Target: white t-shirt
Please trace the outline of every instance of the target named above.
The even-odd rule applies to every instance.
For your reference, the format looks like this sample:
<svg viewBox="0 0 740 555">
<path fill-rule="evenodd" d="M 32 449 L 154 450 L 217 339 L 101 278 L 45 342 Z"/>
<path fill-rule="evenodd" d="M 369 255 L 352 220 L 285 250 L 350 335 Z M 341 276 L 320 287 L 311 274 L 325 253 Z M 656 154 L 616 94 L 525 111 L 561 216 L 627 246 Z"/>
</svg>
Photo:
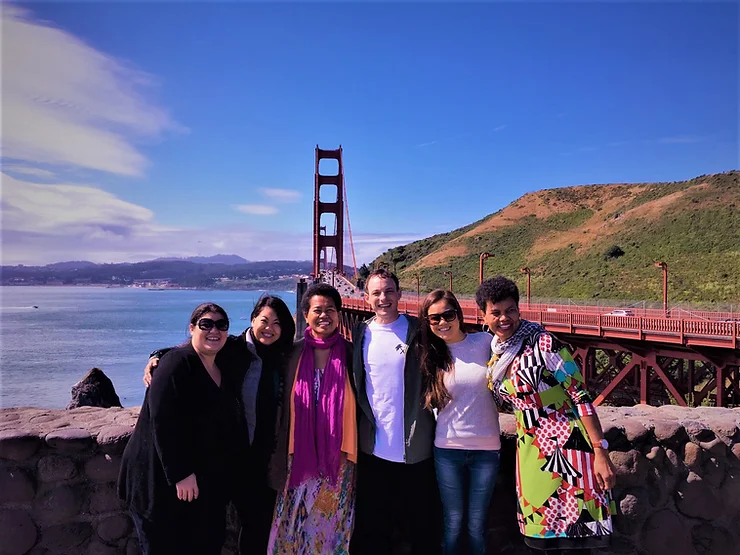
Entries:
<svg viewBox="0 0 740 555">
<path fill-rule="evenodd" d="M 367 326 L 362 347 L 366 374 L 366 391 L 376 424 L 374 455 L 385 460 L 396 462 L 405 462 L 404 405 L 404 375 L 405 355 L 407 348 L 406 339 L 409 322 L 403 314 L 398 319 L 389 324 L 380 324 L 374 320 Z"/>
<path fill-rule="evenodd" d="M 453 399 L 439 412 L 436 425 L 435 446 L 439 448 L 478 450 L 500 450 L 500 432 L 498 411 L 491 392 L 487 387 L 486 368 L 490 356 L 491 336 L 486 333 L 467 334 L 463 341 L 448 345 L 452 356 L 454 368 L 444 374 L 444 383 Z"/>
</svg>

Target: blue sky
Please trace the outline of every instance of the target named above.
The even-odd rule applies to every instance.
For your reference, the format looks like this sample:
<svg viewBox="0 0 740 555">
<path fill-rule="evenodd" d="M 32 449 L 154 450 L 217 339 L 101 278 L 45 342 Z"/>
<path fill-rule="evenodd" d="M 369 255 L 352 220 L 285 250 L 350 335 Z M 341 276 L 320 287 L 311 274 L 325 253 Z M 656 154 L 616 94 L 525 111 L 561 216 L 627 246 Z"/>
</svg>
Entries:
<svg viewBox="0 0 740 555">
<path fill-rule="evenodd" d="M 678 180 L 738 168 L 738 5 L 734 3 L 484 3 L 211 3 L 203 2 L 35 3 L 3 4 L 3 203 L 3 264 L 33 264 L 75 259 L 113 262 L 233 252 L 251 260 L 311 258 L 314 147 L 343 148 L 350 217 L 359 265 L 395 245 L 463 226 L 496 211 L 529 191 L 579 184 Z"/>
</svg>

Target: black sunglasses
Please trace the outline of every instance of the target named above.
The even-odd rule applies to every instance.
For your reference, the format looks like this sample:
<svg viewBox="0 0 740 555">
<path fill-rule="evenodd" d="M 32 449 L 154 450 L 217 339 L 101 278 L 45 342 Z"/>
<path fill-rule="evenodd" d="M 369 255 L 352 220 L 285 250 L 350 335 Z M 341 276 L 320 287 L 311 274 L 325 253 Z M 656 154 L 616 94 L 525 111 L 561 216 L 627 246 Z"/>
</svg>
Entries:
<svg viewBox="0 0 740 555">
<path fill-rule="evenodd" d="M 209 318 L 201 318 L 197 323 L 198 328 L 205 331 L 209 331 L 216 327 L 220 331 L 228 331 L 229 327 L 229 321 L 226 319 L 220 319 L 216 321 Z"/>
<path fill-rule="evenodd" d="M 449 309 L 441 313 L 433 314 L 427 314 L 427 320 L 432 324 L 437 325 L 443 320 L 446 322 L 451 322 L 457 319 L 457 311 L 453 309 Z"/>
</svg>

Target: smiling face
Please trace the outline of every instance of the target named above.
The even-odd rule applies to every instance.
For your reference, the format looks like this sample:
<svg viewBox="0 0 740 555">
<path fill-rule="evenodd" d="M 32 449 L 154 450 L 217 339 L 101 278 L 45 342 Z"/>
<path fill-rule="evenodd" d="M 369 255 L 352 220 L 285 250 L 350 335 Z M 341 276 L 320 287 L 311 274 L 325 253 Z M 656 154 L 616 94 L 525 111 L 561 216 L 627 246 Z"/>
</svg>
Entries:
<svg viewBox="0 0 740 555">
<path fill-rule="evenodd" d="M 196 351 L 200 354 L 206 356 L 214 356 L 224 345 L 228 336 L 228 324 L 226 330 L 219 330 L 216 325 L 211 325 L 211 329 L 203 329 L 213 322 L 222 326 L 229 323 L 223 315 L 215 312 L 207 312 L 201 316 L 195 324 L 190 324 L 191 343 Z"/>
<path fill-rule="evenodd" d="M 516 331 L 521 323 L 518 306 L 516 302 L 513 298 L 508 298 L 496 303 L 492 303 L 489 299 L 486 303 L 486 310 L 484 316 L 484 321 L 489 327 L 491 331 L 502 341 L 510 338 Z"/>
<path fill-rule="evenodd" d="M 465 334 L 461 329 L 460 321 L 455 307 L 446 300 L 443 299 L 429 306 L 426 316 L 431 332 L 448 344 L 461 341 L 465 338 Z"/>
<path fill-rule="evenodd" d="M 281 328 L 280 321 L 277 314 L 273 308 L 265 306 L 255 317 L 252 321 L 252 333 L 257 341 L 264 345 L 271 345 L 277 341 L 281 335 Z"/>
<path fill-rule="evenodd" d="M 323 339 L 327 338 L 333 334 L 337 329 L 339 324 L 339 318 L 338 311 L 334 302 L 331 298 L 318 295 L 315 295 L 310 298 L 308 311 L 304 315 L 307 324 L 311 332 L 315 337 Z"/>
<path fill-rule="evenodd" d="M 401 297 L 401 292 L 397 287 L 393 279 L 379 276 L 372 276 L 366 284 L 367 290 L 365 294 L 365 299 L 375 313 L 378 323 L 392 323 L 399 317 L 398 307 L 398 303 Z"/>
</svg>

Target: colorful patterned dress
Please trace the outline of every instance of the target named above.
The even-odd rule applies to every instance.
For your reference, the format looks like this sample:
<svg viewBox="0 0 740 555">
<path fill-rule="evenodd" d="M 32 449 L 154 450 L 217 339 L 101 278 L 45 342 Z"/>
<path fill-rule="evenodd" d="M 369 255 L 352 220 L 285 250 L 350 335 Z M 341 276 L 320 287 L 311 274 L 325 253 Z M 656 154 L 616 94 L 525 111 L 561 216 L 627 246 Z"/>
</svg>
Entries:
<svg viewBox="0 0 740 555">
<path fill-rule="evenodd" d="M 538 333 L 526 337 L 518 354 L 512 362 L 510 377 L 504 379 L 499 390 L 501 397 L 513 405 L 517 426 L 516 485 L 518 500 L 518 522 L 526 543 L 534 548 L 598 548 L 609 544 L 612 528 L 611 514 L 616 510 L 610 491 L 602 491 L 597 484 L 593 473 L 594 451 L 580 417 L 596 414 L 589 395 L 583 388 L 583 377 L 567 349 L 548 333 Z"/>
<path fill-rule="evenodd" d="M 349 555 L 349 545 L 354 523 L 355 473 L 355 464 L 347 459 L 346 455 L 342 452 L 336 485 L 326 478 L 313 477 L 304 481 L 294 488 L 290 488 L 288 479 L 284 490 L 277 498 L 268 547 L 268 555 Z M 318 402 L 320 384 L 324 368 L 315 370 L 314 389 L 314 400 Z M 291 455 L 288 466 L 288 476 L 290 476 L 292 457 Z"/>
</svg>

